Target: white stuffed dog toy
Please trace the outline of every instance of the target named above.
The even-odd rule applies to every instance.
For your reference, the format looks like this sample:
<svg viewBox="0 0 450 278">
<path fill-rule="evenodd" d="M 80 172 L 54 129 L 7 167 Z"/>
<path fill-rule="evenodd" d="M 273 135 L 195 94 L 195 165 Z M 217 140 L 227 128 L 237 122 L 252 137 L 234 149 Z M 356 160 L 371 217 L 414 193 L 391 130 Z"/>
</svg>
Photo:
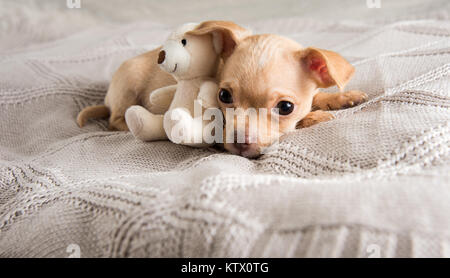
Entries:
<svg viewBox="0 0 450 278">
<path fill-rule="evenodd" d="M 203 138 L 203 128 L 212 121 L 200 119 L 196 121 L 194 117 L 195 100 L 200 100 L 202 112 L 207 108 L 218 107 L 216 96 L 218 88 L 215 78 L 218 68 L 222 51 L 222 36 L 214 34 L 198 35 L 191 35 L 187 33 L 193 30 L 199 25 L 191 23 L 183 25 L 174 31 L 163 45 L 158 58 L 158 63 L 162 69 L 174 76 L 178 84 L 161 88 L 152 92 L 150 96 L 151 103 L 160 106 L 170 104 L 168 111 L 163 115 L 153 114 L 141 106 L 132 106 L 126 111 L 125 120 L 130 130 L 135 137 L 144 141 L 151 141 L 168 139 L 175 143 L 197 147 L 209 146 L 213 142 L 206 142 Z M 222 130 L 221 126 L 214 131 Z"/>
</svg>

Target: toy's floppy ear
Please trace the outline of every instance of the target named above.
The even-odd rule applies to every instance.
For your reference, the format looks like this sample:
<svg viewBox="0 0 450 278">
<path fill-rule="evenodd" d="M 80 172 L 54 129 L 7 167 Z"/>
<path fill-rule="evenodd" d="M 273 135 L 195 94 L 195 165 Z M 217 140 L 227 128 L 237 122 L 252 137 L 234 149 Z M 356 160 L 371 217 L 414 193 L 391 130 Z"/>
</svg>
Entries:
<svg viewBox="0 0 450 278">
<path fill-rule="evenodd" d="M 300 57 L 307 71 L 308 70 L 320 89 L 336 85 L 342 90 L 354 74 L 354 67 L 340 55 L 331 51 L 314 48 L 308 48 L 300 51 Z"/>
<path fill-rule="evenodd" d="M 197 26 L 194 30 L 188 32 L 185 34 L 192 35 L 203 35 L 210 34 L 212 35 L 214 48 L 216 52 L 221 54 L 222 58 L 227 59 L 233 52 L 235 48 L 240 41 L 247 36 L 251 34 L 248 30 L 232 22 L 228 21 L 206 21 Z"/>
</svg>

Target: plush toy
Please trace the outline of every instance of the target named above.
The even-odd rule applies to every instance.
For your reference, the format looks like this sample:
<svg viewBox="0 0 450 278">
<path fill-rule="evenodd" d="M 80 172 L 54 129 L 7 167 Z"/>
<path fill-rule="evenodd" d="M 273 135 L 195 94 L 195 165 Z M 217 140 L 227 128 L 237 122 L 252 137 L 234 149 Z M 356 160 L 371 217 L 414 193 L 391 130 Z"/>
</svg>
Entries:
<svg viewBox="0 0 450 278">
<path fill-rule="evenodd" d="M 154 105 L 161 107 L 168 107 L 168 111 L 163 115 L 153 114 L 141 106 L 131 106 L 126 112 L 125 117 L 127 125 L 134 136 L 142 141 L 151 141 L 168 139 L 175 143 L 199 147 L 212 145 L 203 139 L 203 128 L 212 120 L 195 120 L 194 115 L 194 106 L 201 104 L 202 113 L 206 109 L 218 106 L 216 97 L 218 86 L 215 78 L 220 61 L 222 50 L 222 36 L 214 34 L 190 35 L 189 31 L 196 29 L 197 24 L 184 24 L 171 34 L 162 47 L 157 61 L 161 68 L 174 76 L 178 84 L 161 88 L 152 92 L 150 96 L 150 102 Z"/>
</svg>

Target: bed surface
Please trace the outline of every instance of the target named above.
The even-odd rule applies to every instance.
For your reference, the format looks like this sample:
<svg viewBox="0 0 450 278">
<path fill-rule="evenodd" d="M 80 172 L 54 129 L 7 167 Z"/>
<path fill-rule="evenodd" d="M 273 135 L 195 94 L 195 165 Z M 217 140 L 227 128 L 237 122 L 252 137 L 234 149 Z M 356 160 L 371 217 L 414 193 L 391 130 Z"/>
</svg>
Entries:
<svg viewBox="0 0 450 278">
<path fill-rule="evenodd" d="M 340 1 L 341 6 L 320 1 L 308 5 L 286 0 L 281 4 L 227 1 L 214 10 L 207 1 L 198 1 L 177 9 L 176 1 L 136 1 L 132 8 L 123 1 L 83 1 L 81 9 L 69 9 L 60 1 L 0 1 L 0 257 L 69 257 L 68 246 L 78 245 L 82 257 L 428 257 L 450 257 L 450 26 L 448 1 L 431 1 L 424 5 L 417 1 L 381 1 L 381 9 L 368 9 L 365 1 Z M 314 46 L 339 52 L 355 66 L 357 72 L 346 89 L 364 90 L 369 96 L 368 102 L 354 108 L 333 112 L 337 119 L 288 134 L 280 143 L 278 150 L 253 161 L 213 149 L 195 149 L 166 142 L 141 143 L 125 132 L 107 132 L 105 120 L 92 121 L 82 130 L 75 123 L 76 114 L 85 106 L 102 103 L 112 74 L 123 61 L 158 46 L 176 24 L 213 18 L 234 20 L 258 33 L 275 33 L 287 36 L 306 46 Z"/>
</svg>

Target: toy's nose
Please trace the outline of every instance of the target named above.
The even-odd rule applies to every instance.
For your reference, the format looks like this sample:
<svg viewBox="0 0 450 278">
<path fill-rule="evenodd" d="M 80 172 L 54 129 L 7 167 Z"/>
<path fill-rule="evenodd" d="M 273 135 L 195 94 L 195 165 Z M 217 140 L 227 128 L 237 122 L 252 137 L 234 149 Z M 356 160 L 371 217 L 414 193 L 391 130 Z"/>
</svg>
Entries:
<svg viewBox="0 0 450 278">
<path fill-rule="evenodd" d="M 158 64 L 162 64 L 164 62 L 166 53 L 165 52 L 163 49 L 162 51 L 160 51 L 158 58 Z"/>
</svg>

